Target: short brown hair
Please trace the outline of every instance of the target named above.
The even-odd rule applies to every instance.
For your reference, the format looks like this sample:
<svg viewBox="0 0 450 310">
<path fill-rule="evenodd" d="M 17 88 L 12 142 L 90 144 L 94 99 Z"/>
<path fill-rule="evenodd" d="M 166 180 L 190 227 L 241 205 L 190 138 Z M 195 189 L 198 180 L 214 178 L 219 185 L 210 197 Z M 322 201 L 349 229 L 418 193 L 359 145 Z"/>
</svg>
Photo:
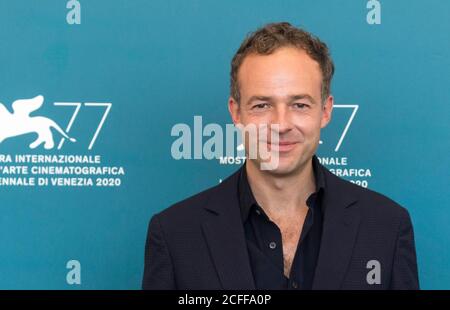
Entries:
<svg viewBox="0 0 450 310">
<path fill-rule="evenodd" d="M 264 26 L 249 34 L 238 49 L 231 62 L 231 71 L 230 75 L 231 79 L 230 92 L 232 97 L 238 102 L 240 101 L 240 96 L 238 80 L 238 71 L 245 57 L 250 54 L 269 55 L 281 47 L 292 46 L 303 50 L 313 59 L 319 63 L 322 73 L 322 84 L 321 88 L 322 102 L 330 95 L 330 90 L 331 82 L 334 72 L 334 65 L 329 52 L 327 45 L 318 38 L 308 32 L 293 26 L 287 22 L 281 22 L 279 23 L 271 23 Z"/>
</svg>

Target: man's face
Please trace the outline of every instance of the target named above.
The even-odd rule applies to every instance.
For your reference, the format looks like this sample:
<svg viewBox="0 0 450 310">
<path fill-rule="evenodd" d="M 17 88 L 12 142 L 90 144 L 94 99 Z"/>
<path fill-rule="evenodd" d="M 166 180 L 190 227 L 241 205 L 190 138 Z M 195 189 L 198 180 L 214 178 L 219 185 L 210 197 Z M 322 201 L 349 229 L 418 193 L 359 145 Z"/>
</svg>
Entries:
<svg viewBox="0 0 450 310">
<path fill-rule="evenodd" d="M 282 175 L 295 173 L 306 164 L 316 151 L 320 137 L 320 129 L 326 126 L 330 120 L 333 103 L 333 99 L 330 95 L 322 106 L 321 94 L 322 76 L 319 64 L 302 50 L 290 47 L 284 47 L 269 55 L 259 55 L 253 54 L 246 56 L 239 69 L 238 76 L 241 100 L 238 104 L 233 98 L 229 98 L 229 110 L 235 124 L 241 124 L 245 126 L 249 124 L 266 125 L 270 129 L 272 124 L 278 124 L 279 143 L 272 143 L 269 129 L 266 137 L 259 136 L 259 141 L 267 141 L 267 149 L 272 150 L 278 149 L 279 155 L 279 160 L 277 168 L 269 172 Z M 254 159 L 248 158 L 249 162 L 256 164 L 260 168 L 261 158 Z M 246 139 L 246 150 L 249 150 L 248 139 Z"/>
</svg>

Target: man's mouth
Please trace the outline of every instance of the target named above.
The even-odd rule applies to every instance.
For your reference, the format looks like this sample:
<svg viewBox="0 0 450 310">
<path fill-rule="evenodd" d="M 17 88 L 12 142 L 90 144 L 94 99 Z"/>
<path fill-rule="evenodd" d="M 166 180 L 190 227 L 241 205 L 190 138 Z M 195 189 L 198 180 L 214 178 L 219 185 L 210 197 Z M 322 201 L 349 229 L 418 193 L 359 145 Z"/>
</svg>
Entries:
<svg viewBox="0 0 450 310">
<path fill-rule="evenodd" d="M 269 151 L 270 150 L 272 150 L 280 152 L 288 152 L 292 150 L 298 143 L 299 142 L 293 141 L 280 141 L 277 143 L 271 143 L 269 140 L 267 143 Z"/>
</svg>

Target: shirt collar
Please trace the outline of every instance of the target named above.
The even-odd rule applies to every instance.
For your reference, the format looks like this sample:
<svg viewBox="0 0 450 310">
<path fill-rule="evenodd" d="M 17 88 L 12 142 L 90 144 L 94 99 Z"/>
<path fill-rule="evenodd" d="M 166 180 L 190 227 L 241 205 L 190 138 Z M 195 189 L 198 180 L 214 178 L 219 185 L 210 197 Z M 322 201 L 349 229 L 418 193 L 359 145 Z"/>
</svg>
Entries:
<svg viewBox="0 0 450 310">
<path fill-rule="evenodd" d="M 258 205 L 250 187 L 247 176 L 246 169 L 244 164 L 241 168 L 239 177 L 238 190 L 241 218 L 244 223 L 246 221 L 253 206 L 258 206 Z M 325 179 L 323 170 L 321 165 L 316 155 L 312 157 L 313 172 L 315 177 L 316 187 L 316 192 L 319 196 L 325 189 Z"/>
</svg>

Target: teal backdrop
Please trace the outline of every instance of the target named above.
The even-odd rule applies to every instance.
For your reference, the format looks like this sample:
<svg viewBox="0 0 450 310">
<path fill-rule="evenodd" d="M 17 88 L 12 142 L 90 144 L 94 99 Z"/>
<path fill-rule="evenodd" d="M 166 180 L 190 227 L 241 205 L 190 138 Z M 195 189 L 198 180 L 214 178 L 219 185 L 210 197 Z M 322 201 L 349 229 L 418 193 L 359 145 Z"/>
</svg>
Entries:
<svg viewBox="0 0 450 310">
<path fill-rule="evenodd" d="M 389 196 L 409 210 L 414 224 L 421 286 L 425 289 L 450 289 L 450 201 L 449 194 L 450 158 L 450 39 L 450 0 L 380 0 L 380 24 L 368 22 L 375 10 L 366 0 L 331 1 L 327 0 L 231 0 L 227 1 L 185 0 L 79 0 L 79 11 L 74 1 L 56 0 L 26 1 L 0 0 L 0 102 L 11 114 L 14 100 L 44 96 L 43 105 L 24 121 L 15 110 L 9 124 L 0 118 L 0 129 L 5 132 L 16 124 L 40 116 L 54 121 L 77 142 L 70 142 L 53 129 L 54 147 L 47 150 L 41 145 L 34 149 L 28 147 L 38 136 L 41 125 L 27 129 L 28 133 L 8 137 L 0 143 L 0 224 L 0 289 L 139 289 L 143 270 L 144 246 L 148 221 L 153 214 L 190 195 L 217 184 L 240 166 L 234 162 L 222 163 L 216 159 L 173 159 L 171 147 L 176 138 L 170 134 L 174 124 L 184 123 L 193 128 L 194 116 L 202 116 L 203 124 L 214 123 L 224 126 L 231 122 L 227 109 L 230 61 L 245 34 L 268 22 L 286 21 L 312 32 L 329 45 L 336 67 L 332 88 L 336 106 L 332 123 L 323 131 L 318 153 L 328 167 L 345 178 Z M 29 172 L 40 167 L 76 167 L 115 167 L 124 173 L 73 172 Z M 47 185 L 25 184 L 31 177 L 47 179 Z M 41 162 L 33 155 L 56 155 L 51 162 Z M 28 155 L 34 159 L 20 164 L 16 155 Z M 92 162 L 70 163 L 65 160 L 87 158 Z M 17 169 L 24 166 L 29 168 L 28 173 Z M 84 184 L 91 177 L 94 185 Z M 94 155 L 101 159 L 92 163 Z M 64 182 L 73 177 L 69 186 Z"/>
</svg>

